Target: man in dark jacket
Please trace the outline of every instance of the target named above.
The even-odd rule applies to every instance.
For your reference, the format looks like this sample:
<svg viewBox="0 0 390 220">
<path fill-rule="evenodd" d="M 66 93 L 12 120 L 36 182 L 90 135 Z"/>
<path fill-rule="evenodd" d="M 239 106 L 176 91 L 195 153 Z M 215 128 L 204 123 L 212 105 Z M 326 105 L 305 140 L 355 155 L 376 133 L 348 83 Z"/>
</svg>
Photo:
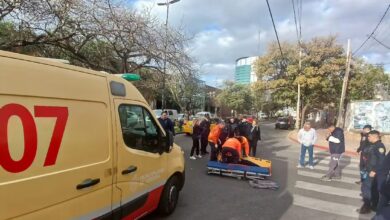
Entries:
<svg viewBox="0 0 390 220">
<path fill-rule="evenodd" d="M 248 141 L 249 139 L 249 137 L 251 132 L 252 124 L 248 122 L 247 118 L 245 117 L 244 117 L 241 122 L 238 126 L 240 134 L 240 136 L 244 136 Z"/>
<path fill-rule="evenodd" d="M 379 131 L 373 130 L 368 133 L 369 144 L 365 146 L 365 147 L 361 153 L 362 155 L 362 164 L 361 177 L 362 181 L 361 188 L 363 200 L 363 206 L 357 211 L 361 214 L 366 214 L 370 212 L 372 208 L 376 210 L 376 203 L 373 208 L 371 203 L 372 195 L 372 186 L 376 177 L 376 173 L 379 169 L 383 162 L 385 155 L 386 150 L 384 145 L 380 140 L 379 135 Z"/>
<path fill-rule="evenodd" d="M 248 124 L 249 122 L 251 124 L 251 128 L 249 138 L 250 154 L 254 157 L 256 157 L 257 145 L 258 141 L 261 140 L 261 133 L 260 128 L 257 123 L 257 120 L 249 119 L 248 120 Z"/>
<path fill-rule="evenodd" d="M 231 138 L 235 136 L 234 133 L 234 132 L 238 126 L 238 122 L 236 118 L 233 117 L 229 119 L 227 123 L 226 129 L 228 134 L 228 138 Z"/>
<path fill-rule="evenodd" d="M 168 118 L 168 115 L 166 111 L 164 111 L 158 119 L 158 120 L 162 126 L 166 133 L 168 135 L 172 136 L 172 138 L 175 134 L 174 127 L 174 124 L 171 119 Z M 173 138 L 170 144 L 173 145 Z"/>
<path fill-rule="evenodd" d="M 377 171 L 377 178 L 378 186 L 380 194 L 379 199 L 379 203 L 378 203 L 376 215 L 374 219 L 377 220 L 381 220 L 390 219 L 390 204 L 389 206 L 390 198 L 390 151 L 386 156 L 383 162 L 380 167 Z"/>
<path fill-rule="evenodd" d="M 328 129 L 329 133 L 326 140 L 329 142 L 329 149 L 331 156 L 331 160 L 329 164 L 329 169 L 326 175 L 324 175 L 321 179 L 321 180 L 326 181 L 330 181 L 333 179 L 341 179 L 341 169 L 339 165 L 340 160 L 342 155 L 345 151 L 345 146 L 343 129 L 334 126 L 334 125 L 330 125 Z"/>
</svg>

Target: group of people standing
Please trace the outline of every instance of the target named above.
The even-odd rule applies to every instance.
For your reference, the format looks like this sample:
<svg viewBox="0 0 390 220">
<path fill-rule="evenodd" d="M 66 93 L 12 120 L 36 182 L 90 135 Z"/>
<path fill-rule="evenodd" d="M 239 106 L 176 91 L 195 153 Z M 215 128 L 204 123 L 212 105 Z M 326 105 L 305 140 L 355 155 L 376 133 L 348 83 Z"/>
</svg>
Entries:
<svg viewBox="0 0 390 220">
<path fill-rule="evenodd" d="M 362 214 L 366 214 L 376 210 L 376 215 L 373 219 L 381 220 L 390 219 L 390 153 L 386 154 L 386 149 L 381 140 L 380 132 L 372 129 L 371 125 L 365 125 L 361 133 L 360 145 L 356 152 L 360 154 L 359 170 L 360 168 L 360 180 L 355 183 L 361 185 L 363 204 L 361 208 L 356 211 Z M 343 129 L 332 125 L 328 127 L 328 134 L 326 139 L 329 143 L 329 150 L 331 158 L 328 173 L 320 179 L 326 181 L 341 179 L 341 169 L 340 162 L 345 151 L 345 142 Z M 311 126 L 308 121 L 298 133 L 298 140 L 301 145 L 301 151 L 298 168 L 304 168 L 306 151 L 309 151 L 309 168 L 314 170 L 313 157 L 313 146 L 317 139 L 316 131 Z"/>
<path fill-rule="evenodd" d="M 261 138 L 260 128 L 256 119 L 241 116 L 238 118 L 231 117 L 225 122 L 220 120 L 210 131 L 210 118 L 207 114 L 204 119 L 195 119 L 193 122 L 193 135 L 192 133 L 193 144 L 190 155 L 190 159 L 202 158 L 202 157 L 209 153 L 206 146 L 210 146 L 210 160 L 214 161 L 218 160 L 218 155 L 228 155 L 230 160 L 236 161 L 237 157 L 247 156 L 251 155 L 256 156 L 257 143 Z M 228 152 L 230 153 L 223 154 L 223 152 Z M 231 158 L 233 155 L 234 159 Z"/>
<path fill-rule="evenodd" d="M 360 147 L 356 150 L 360 155 L 360 161 L 359 165 L 360 173 L 360 181 L 355 182 L 361 185 L 361 188 L 363 200 L 363 205 L 358 211 L 359 213 L 364 214 L 374 211 L 378 212 L 375 219 L 390 219 L 390 208 L 389 204 L 390 200 L 390 159 L 390 154 L 386 154 L 386 149 L 383 143 L 382 143 L 379 131 L 373 130 L 370 125 L 365 125 L 361 134 Z"/>
</svg>

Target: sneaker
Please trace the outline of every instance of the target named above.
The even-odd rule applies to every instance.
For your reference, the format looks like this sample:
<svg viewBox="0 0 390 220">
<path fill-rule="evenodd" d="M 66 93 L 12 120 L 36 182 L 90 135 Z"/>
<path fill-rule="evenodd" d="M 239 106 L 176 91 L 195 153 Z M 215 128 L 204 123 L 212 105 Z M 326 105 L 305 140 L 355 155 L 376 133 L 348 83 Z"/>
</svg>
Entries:
<svg viewBox="0 0 390 220">
<path fill-rule="evenodd" d="M 321 181 L 327 181 L 327 182 L 332 180 L 332 179 L 325 175 L 326 176 L 321 177 Z"/>
<path fill-rule="evenodd" d="M 313 170 L 314 168 L 314 166 L 309 166 L 309 169 Z"/>
<path fill-rule="evenodd" d="M 190 159 L 195 160 L 196 160 L 196 157 L 194 156 L 190 156 Z"/>
<path fill-rule="evenodd" d="M 304 168 L 304 166 L 303 166 L 299 164 L 298 163 L 297 168 Z"/>
<path fill-rule="evenodd" d="M 196 156 L 199 158 L 203 158 L 202 157 L 200 154 Z"/>
<path fill-rule="evenodd" d="M 332 178 L 332 179 L 337 180 L 341 180 L 342 177 L 340 176 L 335 176 L 333 177 Z"/>
</svg>

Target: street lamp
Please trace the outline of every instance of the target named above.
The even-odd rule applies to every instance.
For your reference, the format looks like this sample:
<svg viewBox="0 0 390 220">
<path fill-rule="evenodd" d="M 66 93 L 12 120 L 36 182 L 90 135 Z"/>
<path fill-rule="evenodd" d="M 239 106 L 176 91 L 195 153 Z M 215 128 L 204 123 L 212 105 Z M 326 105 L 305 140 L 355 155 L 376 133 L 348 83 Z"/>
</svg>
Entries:
<svg viewBox="0 0 390 220">
<path fill-rule="evenodd" d="M 163 71 L 164 71 L 163 78 L 162 97 L 162 109 L 165 109 L 165 81 L 167 58 L 167 53 L 168 35 L 168 27 L 169 9 L 169 5 L 179 2 L 181 0 L 170 0 L 172 1 L 166 0 L 166 2 L 164 3 L 157 3 L 158 6 L 166 6 L 167 10 L 166 16 L 165 29 L 166 35 L 164 49 L 164 54 Z"/>
</svg>

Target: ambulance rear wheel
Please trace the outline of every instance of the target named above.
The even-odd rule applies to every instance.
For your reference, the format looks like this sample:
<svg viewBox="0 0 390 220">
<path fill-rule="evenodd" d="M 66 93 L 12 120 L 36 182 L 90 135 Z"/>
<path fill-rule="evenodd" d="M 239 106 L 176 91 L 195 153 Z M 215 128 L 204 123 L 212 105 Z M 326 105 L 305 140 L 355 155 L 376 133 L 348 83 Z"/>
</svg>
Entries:
<svg viewBox="0 0 390 220">
<path fill-rule="evenodd" d="M 162 215 L 166 216 L 171 214 L 175 209 L 178 201 L 179 193 L 179 182 L 177 178 L 178 177 L 172 176 L 167 182 L 162 193 L 158 209 L 158 212 Z"/>
</svg>

